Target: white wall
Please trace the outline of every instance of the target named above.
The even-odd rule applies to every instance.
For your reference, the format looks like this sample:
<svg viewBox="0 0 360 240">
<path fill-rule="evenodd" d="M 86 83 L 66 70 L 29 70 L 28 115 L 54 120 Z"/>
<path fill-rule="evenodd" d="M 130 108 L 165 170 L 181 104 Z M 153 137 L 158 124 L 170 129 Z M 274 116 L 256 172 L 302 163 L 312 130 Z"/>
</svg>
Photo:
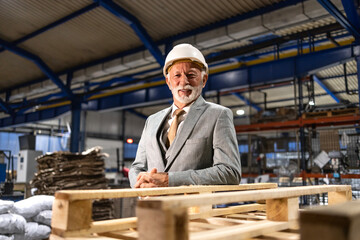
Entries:
<svg viewBox="0 0 360 240">
<path fill-rule="evenodd" d="M 88 111 L 86 118 L 86 132 L 93 133 L 97 133 L 101 134 L 106 135 L 122 136 L 122 111 L 110 112 L 96 112 Z M 139 139 L 141 135 L 145 122 L 145 119 L 131 113 L 125 111 L 125 136 L 126 138 L 130 137 L 135 139 Z"/>
<path fill-rule="evenodd" d="M 122 141 L 116 140 L 110 140 L 94 138 L 87 138 L 85 142 L 85 149 L 88 149 L 97 146 L 103 147 L 102 152 L 105 153 L 109 154 L 109 158 L 105 158 L 105 168 L 109 169 L 110 168 L 117 168 L 117 158 L 116 149 L 119 148 L 119 152 L 120 160 L 122 160 L 123 152 L 123 146 Z"/>
</svg>

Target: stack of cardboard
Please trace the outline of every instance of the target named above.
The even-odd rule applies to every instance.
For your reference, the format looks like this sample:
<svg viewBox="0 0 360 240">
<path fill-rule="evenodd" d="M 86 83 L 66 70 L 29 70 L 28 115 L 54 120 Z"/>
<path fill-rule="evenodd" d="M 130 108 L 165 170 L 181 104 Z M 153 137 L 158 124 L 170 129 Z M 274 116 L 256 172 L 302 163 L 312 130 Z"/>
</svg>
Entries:
<svg viewBox="0 0 360 240">
<path fill-rule="evenodd" d="M 56 152 L 40 156 L 36 159 L 38 163 L 38 171 L 31 183 L 32 187 L 37 188 L 35 194 L 54 195 L 57 190 L 67 190 L 74 189 L 78 190 L 87 189 L 108 189 L 108 184 L 104 170 L 104 158 L 106 154 L 101 153 L 101 148 L 96 147 L 82 153 Z M 99 220 L 112 218 L 113 214 L 113 205 L 111 201 L 107 200 L 95 201 L 93 207 L 93 220 Z"/>
</svg>

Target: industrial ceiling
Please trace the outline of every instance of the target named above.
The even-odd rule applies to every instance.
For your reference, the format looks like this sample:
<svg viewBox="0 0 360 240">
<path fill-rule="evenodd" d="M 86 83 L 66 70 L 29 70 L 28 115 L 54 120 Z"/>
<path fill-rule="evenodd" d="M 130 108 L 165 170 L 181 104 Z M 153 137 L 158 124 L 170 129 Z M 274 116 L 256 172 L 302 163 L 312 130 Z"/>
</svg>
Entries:
<svg viewBox="0 0 360 240">
<path fill-rule="evenodd" d="M 171 97 L 161 74 L 161 69 L 166 53 L 176 44 L 184 42 L 193 44 L 203 52 L 210 65 L 210 79 L 203 96 L 209 100 L 230 107 L 235 112 L 242 107 L 248 116 L 270 109 L 282 107 L 307 106 L 310 100 L 315 100 L 317 108 L 332 106 L 342 107 L 359 106 L 358 84 L 360 20 L 359 7 L 355 1 L 337 0 L 226 0 L 219 1 L 203 0 L 194 1 L 188 0 L 93 0 L 36 1 L 15 0 L 0 2 L 0 128 L 19 125 L 53 118 L 74 109 L 91 110 L 126 109 L 145 117 L 168 105 Z"/>
</svg>

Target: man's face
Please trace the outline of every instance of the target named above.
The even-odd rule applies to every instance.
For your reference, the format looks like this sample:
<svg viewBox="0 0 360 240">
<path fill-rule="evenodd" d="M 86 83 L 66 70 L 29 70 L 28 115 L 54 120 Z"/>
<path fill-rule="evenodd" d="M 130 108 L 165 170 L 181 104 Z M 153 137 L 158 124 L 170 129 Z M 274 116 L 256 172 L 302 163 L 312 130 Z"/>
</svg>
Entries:
<svg viewBox="0 0 360 240">
<path fill-rule="evenodd" d="M 189 62 L 178 62 L 173 65 L 170 70 L 166 81 L 173 95 L 174 102 L 177 107 L 182 108 L 189 104 L 198 98 L 202 91 L 202 89 L 205 85 L 208 77 L 207 74 L 202 74 L 200 69 L 196 64 Z"/>
</svg>

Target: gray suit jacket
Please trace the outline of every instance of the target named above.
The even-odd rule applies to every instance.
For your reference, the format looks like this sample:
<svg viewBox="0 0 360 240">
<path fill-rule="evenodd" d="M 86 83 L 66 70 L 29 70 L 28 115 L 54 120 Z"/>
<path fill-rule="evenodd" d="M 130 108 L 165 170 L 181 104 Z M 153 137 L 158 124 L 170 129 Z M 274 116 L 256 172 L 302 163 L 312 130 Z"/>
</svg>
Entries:
<svg viewBox="0 0 360 240">
<path fill-rule="evenodd" d="M 212 103 L 207 102 L 200 96 L 191 107 L 184 121 L 182 128 L 166 153 L 162 153 L 160 138 L 163 124 L 171 110 L 171 106 L 148 117 L 139 144 L 135 160 L 132 165 L 129 173 L 130 183 L 132 187 L 135 185 L 137 176 L 142 171 L 148 171 L 153 168 L 157 168 L 158 172 L 168 172 L 169 176 L 169 186 L 192 185 L 239 184 L 241 177 L 241 166 L 237 140 L 233 122 L 233 116 L 231 110 L 225 107 Z"/>
</svg>

